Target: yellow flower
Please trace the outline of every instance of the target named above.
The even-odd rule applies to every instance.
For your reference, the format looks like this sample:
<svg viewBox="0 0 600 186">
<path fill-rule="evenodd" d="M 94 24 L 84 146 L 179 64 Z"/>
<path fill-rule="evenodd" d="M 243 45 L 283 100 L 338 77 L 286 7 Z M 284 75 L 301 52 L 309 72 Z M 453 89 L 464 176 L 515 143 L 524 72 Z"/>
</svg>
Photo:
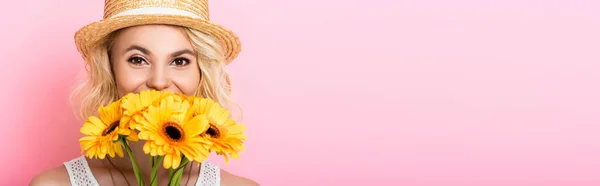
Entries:
<svg viewBox="0 0 600 186">
<path fill-rule="evenodd" d="M 122 116 L 121 102 L 120 100 L 110 104 L 108 107 L 101 107 L 98 109 L 100 118 L 93 116 L 89 117 L 83 125 L 80 131 L 82 134 L 87 135 L 79 139 L 82 151 L 86 151 L 86 156 L 90 158 L 97 158 L 104 159 L 107 154 L 111 157 L 115 157 L 116 153 L 119 157 L 123 157 L 123 149 L 121 143 L 118 141 L 119 135 L 125 135 L 129 140 L 136 141 L 137 139 L 137 134 L 127 128 L 120 127 L 120 120 Z"/>
<path fill-rule="evenodd" d="M 215 152 L 219 155 L 223 155 L 227 163 L 229 159 L 228 154 L 237 160 L 239 157 L 239 152 L 243 152 L 245 149 L 242 142 L 247 138 L 243 132 L 246 130 L 245 125 L 239 124 L 230 117 L 230 112 L 219 105 L 219 103 L 207 98 L 196 98 L 191 110 L 195 110 L 197 115 L 205 115 L 207 118 L 210 126 L 202 136 L 212 142 L 211 151 Z M 204 159 L 196 159 L 196 161 L 200 162 Z"/>
<path fill-rule="evenodd" d="M 174 94 L 169 91 L 145 90 L 138 93 L 140 94 L 132 93 L 128 94 L 122 98 L 123 102 L 121 107 L 124 109 L 123 118 L 121 123 L 123 127 L 140 130 L 139 122 L 144 118 L 142 113 L 146 111 L 149 106 L 159 104 L 160 100 L 169 95 Z"/>
<path fill-rule="evenodd" d="M 177 95 L 170 95 L 160 101 L 159 105 L 153 105 L 148 108 L 147 112 L 143 113 L 144 118 L 140 123 L 141 130 L 138 137 L 143 140 L 147 140 L 143 148 L 144 152 L 153 156 L 164 156 L 163 165 L 164 169 L 174 168 L 178 168 L 182 159 L 182 154 L 189 160 L 204 158 L 209 154 L 208 148 L 210 147 L 210 142 L 203 138 L 200 134 L 208 129 L 208 121 L 205 116 L 200 115 L 193 117 L 186 117 L 188 109 L 191 106 L 187 100 L 177 101 Z"/>
</svg>

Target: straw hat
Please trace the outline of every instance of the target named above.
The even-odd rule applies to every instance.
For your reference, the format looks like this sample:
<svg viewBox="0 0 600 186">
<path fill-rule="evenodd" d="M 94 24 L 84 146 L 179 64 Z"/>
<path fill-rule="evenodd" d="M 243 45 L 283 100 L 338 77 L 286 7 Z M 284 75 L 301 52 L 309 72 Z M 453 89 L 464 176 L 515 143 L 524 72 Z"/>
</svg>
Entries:
<svg viewBox="0 0 600 186">
<path fill-rule="evenodd" d="M 79 51 L 84 59 L 88 59 L 88 51 L 106 36 L 112 32 L 122 28 L 139 25 L 152 24 L 164 24 L 182 26 L 196 29 L 202 32 L 213 36 L 222 43 L 226 63 L 228 64 L 235 59 L 240 52 L 241 46 L 238 36 L 227 28 L 210 21 L 209 17 L 208 0 L 105 0 L 104 15 L 103 20 L 89 24 L 77 31 L 75 35 L 75 43 Z"/>
</svg>

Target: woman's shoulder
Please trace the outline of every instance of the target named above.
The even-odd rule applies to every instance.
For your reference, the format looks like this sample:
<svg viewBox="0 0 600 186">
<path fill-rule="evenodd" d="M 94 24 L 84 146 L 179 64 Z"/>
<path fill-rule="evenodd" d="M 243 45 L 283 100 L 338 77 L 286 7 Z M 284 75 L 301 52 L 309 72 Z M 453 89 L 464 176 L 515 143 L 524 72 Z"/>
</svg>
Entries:
<svg viewBox="0 0 600 186">
<path fill-rule="evenodd" d="M 250 179 L 235 175 L 222 169 L 220 169 L 221 185 L 222 186 L 258 186 L 260 185 L 256 182 Z"/>
<path fill-rule="evenodd" d="M 65 164 L 60 164 L 62 165 L 49 169 L 45 170 L 34 177 L 30 182 L 29 186 L 67 186 L 71 184 L 70 176 Z M 259 186 L 259 184 L 251 179 L 239 176 L 219 168 L 218 170 L 220 179 L 221 186 Z M 70 162 L 79 161 L 82 157 L 75 159 L 68 161 Z M 214 165 L 213 163 L 207 162 L 210 165 Z"/>
<path fill-rule="evenodd" d="M 36 175 L 30 182 L 29 185 L 32 186 L 66 186 L 71 184 L 70 182 L 70 178 L 66 169 L 65 166 L 61 165 L 47 170 L 45 170 Z"/>
<path fill-rule="evenodd" d="M 72 185 L 73 180 L 72 179 L 72 174 L 77 174 L 83 172 L 81 171 L 86 171 L 87 166 L 87 162 L 84 155 L 71 159 L 66 162 L 64 162 L 57 166 L 43 171 L 34 176 L 29 185 L 32 186 L 68 186 Z"/>
<path fill-rule="evenodd" d="M 46 170 L 40 173 L 34 177 L 31 181 L 29 185 L 32 186 L 65 186 L 70 185 L 70 178 L 66 169 L 64 166 L 59 166 L 54 168 Z M 221 186 L 259 186 L 258 183 L 250 179 L 235 175 L 222 169 L 220 170 L 221 178 Z"/>
</svg>

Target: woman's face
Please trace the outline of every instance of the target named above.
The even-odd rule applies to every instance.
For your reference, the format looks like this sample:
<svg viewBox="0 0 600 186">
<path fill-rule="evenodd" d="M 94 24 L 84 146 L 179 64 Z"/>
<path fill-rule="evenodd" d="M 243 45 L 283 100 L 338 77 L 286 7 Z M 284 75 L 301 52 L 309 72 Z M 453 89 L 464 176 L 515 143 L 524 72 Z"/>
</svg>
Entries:
<svg viewBox="0 0 600 186">
<path fill-rule="evenodd" d="M 124 29 L 116 36 L 111 51 L 111 58 L 112 68 L 116 80 L 117 90 L 120 98 L 128 93 L 138 93 L 145 89 L 167 90 L 188 95 L 193 95 L 198 87 L 200 79 L 200 72 L 198 66 L 197 56 L 185 32 L 182 28 L 163 25 L 143 25 Z"/>
</svg>

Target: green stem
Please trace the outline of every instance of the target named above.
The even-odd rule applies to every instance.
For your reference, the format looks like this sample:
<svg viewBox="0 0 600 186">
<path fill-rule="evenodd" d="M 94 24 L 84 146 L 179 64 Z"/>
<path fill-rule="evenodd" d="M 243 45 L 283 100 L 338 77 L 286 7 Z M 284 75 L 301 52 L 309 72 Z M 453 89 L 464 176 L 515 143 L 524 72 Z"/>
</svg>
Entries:
<svg viewBox="0 0 600 186">
<path fill-rule="evenodd" d="M 168 176 L 169 180 L 169 184 L 170 184 L 173 178 L 173 176 L 175 172 L 172 168 L 170 169 L 169 170 L 169 178 Z"/>
<path fill-rule="evenodd" d="M 154 167 L 155 161 L 155 157 L 150 157 L 151 168 L 152 167 Z"/>
<path fill-rule="evenodd" d="M 185 157 L 182 157 L 182 161 L 180 165 L 172 176 L 171 174 L 169 180 L 169 186 L 179 186 L 180 184 L 181 178 L 183 174 L 184 167 L 188 164 L 189 160 Z M 172 168 L 171 170 L 173 170 Z"/>
<path fill-rule="evenodd" d="M 124 146 L 127 153 L 132 163 L 134 171 L 138 184 L 138 185 L 143 186 L 144 184 L 142 177 L 141 172 L 138 165 L 136 160 L 132 153 L 132 152 L 124 137 L 121 137 L 120 140 L 121 144 Z"/>
<path fill-rule="evenodd" d="M 159 156 L 157 160 L 154 163 L 153 168 L 152 166 L 151 181 L 151 186 L 156 186 L 158 185 L 157 174 L 158 168 L 163 160 L 164 158 L 164 156 Z"/>
</svg>

